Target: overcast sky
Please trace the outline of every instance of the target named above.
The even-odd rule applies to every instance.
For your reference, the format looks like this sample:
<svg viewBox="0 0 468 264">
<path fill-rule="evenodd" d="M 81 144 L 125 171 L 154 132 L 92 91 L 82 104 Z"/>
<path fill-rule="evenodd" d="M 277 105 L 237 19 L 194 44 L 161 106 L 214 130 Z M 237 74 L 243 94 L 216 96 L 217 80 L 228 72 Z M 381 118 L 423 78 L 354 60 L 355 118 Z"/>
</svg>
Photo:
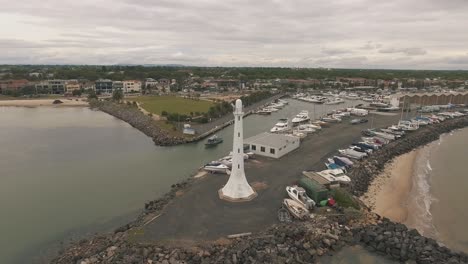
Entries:
<svg viewBox="0 0 468 264">
<path fill-rule="evenodd" d="M 0 64 L 177 64 L 207 66 L 271 66 L 365 68 L 444 69 L 468 69 L 468 0 L 256 0 L 44 0 L 0 0 Z"/>
</svg>

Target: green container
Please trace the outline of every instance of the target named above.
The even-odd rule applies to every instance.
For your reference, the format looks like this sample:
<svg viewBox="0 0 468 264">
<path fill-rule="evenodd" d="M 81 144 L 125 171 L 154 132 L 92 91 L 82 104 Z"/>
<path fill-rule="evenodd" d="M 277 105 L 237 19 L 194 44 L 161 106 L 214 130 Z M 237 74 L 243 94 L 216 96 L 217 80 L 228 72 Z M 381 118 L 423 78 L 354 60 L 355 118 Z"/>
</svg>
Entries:
<svg viewBox="0 0 468 264">
<path fill-rule="evenodd" d="M 328 199 L 329 193 L 327 188 L 321 184 L 311 179 L 306 177 L 302 177 L 298 182 L 298 185 L 306 190 L 307 195 L 317 203 L 321 201 L 326 200 Z"/>
</svg>

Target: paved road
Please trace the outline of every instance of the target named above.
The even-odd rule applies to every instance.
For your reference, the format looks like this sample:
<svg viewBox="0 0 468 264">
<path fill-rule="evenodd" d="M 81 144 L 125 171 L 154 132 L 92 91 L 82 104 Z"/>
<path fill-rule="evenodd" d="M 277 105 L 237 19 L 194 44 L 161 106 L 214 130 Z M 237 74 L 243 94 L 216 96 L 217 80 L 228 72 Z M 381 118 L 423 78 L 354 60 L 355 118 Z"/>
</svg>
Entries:
<svg viewBox="0 0 468 264">
<path fill-rule="evenodd" d="M 245 232 L 255 232 L 277 222 L 276 214 L 282 200 L 285 196 L 285 186 L 298 180 L 303 170 L 324 169 L 323 161 L 328 157 L 336 152 L 337 148 L 349 145 L 352 141 L 360 138 L 360 131 L 370 125 L 364 124 L 352 126 L 347 121 L 322 130 L 320 133 L 310 136 L 302 142 L 300 148 L 278 160 L 261 158 L 246 163 L 246 174 L 249 182 L 265 182 L 268 188 L 258 191 L 258 197 L 252 201 L 243 203 L 230 203 L 219 199 L 217 192 L 227 181 L 228 175 L 210 175 L 198 181 L 185 193 L 173 201 L 159 218 L 145 227 L 143 231 L 142 241 L 168 241 L 181 240 L 186 241 L 213 240 L 231 234 Z M 379 116 L 374 119 L 374 127 L 393 124 L 397 122 L 399 115 Z"/>
</svg>

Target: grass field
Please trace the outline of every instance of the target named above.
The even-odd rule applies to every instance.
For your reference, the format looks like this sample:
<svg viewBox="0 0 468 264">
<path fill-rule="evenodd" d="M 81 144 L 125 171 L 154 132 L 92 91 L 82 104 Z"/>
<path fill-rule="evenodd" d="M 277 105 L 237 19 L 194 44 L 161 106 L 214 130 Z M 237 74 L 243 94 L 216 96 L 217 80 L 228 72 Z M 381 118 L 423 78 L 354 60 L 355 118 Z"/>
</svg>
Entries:
<svg viewBox="0 0 468 264">
<path fill-rule="evenodd" d="M 140 97 L 132 98 L 128 100 L 133 100 L 138 101 L 142 108 L 143 108 L 149 112 L 160 115 L 162 111 L 165 111 L 171 113 L 187 114 L 188 115 L 192 112 L 207 112 L 210 107 L 214 104 L 208 101 L 200 100 L 185 99 L 180 97 L 172 96 L 142 96 Z"/>
</svg>

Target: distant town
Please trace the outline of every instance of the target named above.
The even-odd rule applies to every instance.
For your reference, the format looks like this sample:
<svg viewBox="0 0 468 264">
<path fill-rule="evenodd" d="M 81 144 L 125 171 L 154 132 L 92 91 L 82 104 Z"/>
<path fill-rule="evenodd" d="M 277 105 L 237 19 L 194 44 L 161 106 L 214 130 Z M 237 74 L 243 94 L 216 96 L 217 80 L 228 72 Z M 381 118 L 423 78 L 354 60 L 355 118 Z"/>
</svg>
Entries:
<svg viewBox="0 0 468 264">
<path fill-rule="evenodd" d="M 305 89 L 312 90 L 335 89 L 343 89 L 369 91 L 383 90 L 409 92 L 443 92 L 451 90 L 460 91 L 468 88 L 468 71 L 402 71 L 325 69 L 263 68 L 211 68 L 189 67 L 166 67 L 117 66 L 0 66 L 0 94 L 16 97 L 44 94 L 73 96 L 93 90 L 98 95 L 110 95 L 115 90 L 120 90 L 124 93 L 130 95 L 135 94 L 158 95 L 170 93 L 189 94 L 197 94 L 223 92 L 252 91 L 267 89 L 271 91 Z"/>
</svg>

